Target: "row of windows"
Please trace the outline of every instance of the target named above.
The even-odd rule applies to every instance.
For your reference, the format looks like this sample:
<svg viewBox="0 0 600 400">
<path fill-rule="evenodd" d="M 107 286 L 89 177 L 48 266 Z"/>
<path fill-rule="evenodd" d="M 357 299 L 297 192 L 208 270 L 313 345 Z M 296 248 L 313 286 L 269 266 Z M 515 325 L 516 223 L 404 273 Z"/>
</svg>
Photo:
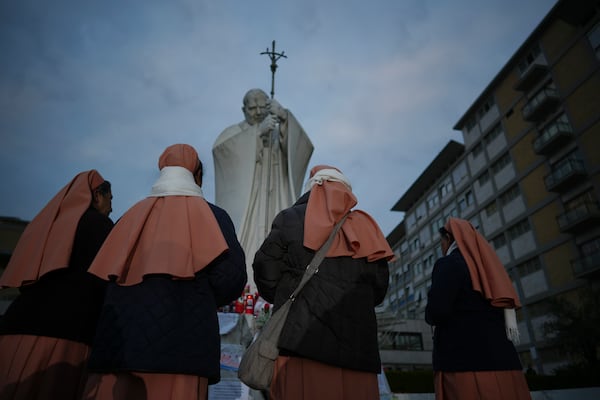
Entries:
<svg viewBox="0 0 600 400">
<path fill-rule="evenodd" d="M 476 158 L 483 152 L 484 146 L 488 146 L 493 140 L 499 136 L 504 133 L 503 129 L 500 123 L 498 123 L 484 136 L 482 141 L 478 142 L 471 151 L 474 158 Z"/>
<path fill-rule="evenodd" d="M 518 186 L 519 185 L 515 184 L 499 196 L 500 206 L 505 206 L 520 195 L 520 191 Z M 486 206 L 484 210 L 488 218 L 495 214 L 498 210 L 498 206 L 496 201 L 492 201 L 489 205 Z"/>
<path fill-rule="evenodd" d="M 507 230 L 506 234 L 509 240 L 514 240 L 519 237 L 531 230 L 528 220 L 525 218 L 514 225 Z M 498 249 L 506 245 L 507 241 L 505 234 L 501 233 L 490 240 L 495 249 Z"/>
<path fill-rule="evenodd" d="M 520 276 L 525 276 L 533 273 L 541 269 L 541 264 L 539 260 L 540 259 L 536 257 L 526 261 L 518 266 L 517 267 Z"/>
<path fill-rule="evenodd" d="M 418 351 L 423 350 L 423 343 L 421 333 L 399 332 L 381 332 L 379 336 L 379 345 L 381 349 L 388 350 L 395 350 Z"/>
<path fill-rule="evenodd" d="M 488 112 L 495 106 L 495 101 L 493 97 L 491 97 L 485 101 L 476 112 L 475 116 L 471 118 L 466 121 L 465 125 L 467 132 L 471 132 L 476 125 L 479 120 L 483 119 Z"/>
</svg>

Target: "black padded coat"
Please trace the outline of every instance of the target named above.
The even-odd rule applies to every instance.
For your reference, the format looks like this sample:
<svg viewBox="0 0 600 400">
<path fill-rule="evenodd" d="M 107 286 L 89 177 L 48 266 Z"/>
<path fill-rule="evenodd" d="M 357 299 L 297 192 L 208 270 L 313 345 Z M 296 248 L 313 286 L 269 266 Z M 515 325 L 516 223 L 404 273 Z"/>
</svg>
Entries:
<svg viewBox="0 0 600 400">
<path fill-rule="evenodd" d="M 480 293 L 474 290 L 466 262 L 459 250 L 455 249 L 448 255 L 437 260 L 432 271 L 432 283 L 428 296 L 428 303 L 426 307 L 426 321 L 434 327 L 433 370 L 438 371 L 454 372 L 459 371 L 521 370 L 521 364 L 515 348 L 512 343 L 506 336 L 503 310 L 492 306 Z"/>
<path fill-rule="evenodd" d="M 388 285 L 389 274 L 387 261 L 368 262 L 366 258 L 356 259 L 349 257 L 324 258 L 316 275 L 310 279 L 293 304 L 279 341 L 280 354 L 306 358 L 342 368 L 379 373 L 381 368 L 377 336 L 377 326 L 374 307 L 383 301 Z M 282 211 L 274 220 L 271 232 L 256 254 L 253 265 L 255 281 L 261 296 L 273 304 L 275 311 L 283 304 L 296 287 L 315 252 L 303 246 L 304 220 L 309 193 L 305 193 L 291 208 Z"/>
<path fill-rule="evenodd" d="M 89 363 L 90 371 L 107 373 L 121 371 L 130 371 L 195 375 L 208 378 L 209 385 L 220 381 L 220 339 L 217 312 L 217 307 L 225 305 L 239 297 L 247 281 L 244 253 L 237 239 L 232 221 L 224 210 L 209 203 L 228 245 L 229 249 L 203 269 L 197 272 L 195 280 L 174 280 L 168 275 L 149 275 L 138 285 L 120 286 L 111 282 L 108 287 L 105 301 Z"/>
<path fill-rule="evenodd" d="M 20 294 L 12 303 L 0 321 L 0 334 L 20 334 L 51 337 L 65 339 L 91 345 L 104 298 L 106 282 L 87 272 L 96 254 L 113 227 L 113 221 L 90 206 L 79 220 L 75 235 L 68 268 L 62 268 L 43 275 L 37 282 L 20 288 Z"/>
</svg>

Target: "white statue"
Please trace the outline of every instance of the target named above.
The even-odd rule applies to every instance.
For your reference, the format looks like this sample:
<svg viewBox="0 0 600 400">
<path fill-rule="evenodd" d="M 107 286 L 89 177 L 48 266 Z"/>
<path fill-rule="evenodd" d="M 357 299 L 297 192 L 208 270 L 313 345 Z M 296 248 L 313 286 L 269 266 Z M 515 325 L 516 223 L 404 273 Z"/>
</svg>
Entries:
<svg viewBox="0 0 600 400">
<path fill-rule="evenodd" d="M 279 211 L 292 205 L 301 194 L 302 186 L 308 164 L 313 151 L 313 145 L 304 130 L 290 111 L 286 109 L 260 89 L 250 89 L 244 97 L 242 110 L 246 120 L 227 128 L 217 137 L 212 149 L 215 168 L 215 203 L 226 210 L 232 218 L 241 244 L 246 254 L 248 276 L 251 289 L 255 289 L 252 266 L 254 255 L 270 230 L 271 222 Z"/>
</svg>

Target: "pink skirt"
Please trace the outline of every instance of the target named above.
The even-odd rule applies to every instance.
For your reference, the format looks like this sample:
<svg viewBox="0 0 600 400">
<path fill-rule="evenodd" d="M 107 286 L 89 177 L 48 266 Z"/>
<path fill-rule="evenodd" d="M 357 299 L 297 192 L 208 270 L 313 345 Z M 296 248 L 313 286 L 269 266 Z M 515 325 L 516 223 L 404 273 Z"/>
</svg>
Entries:
<svg viewBox="0 0 600 400">
<path fill-rule="evenodd" d="M 466 372 L 437 372 L 434 374 L 435 400 L 531 400 L 531 396 L 527 384 L 525 377 L 522 371 L 512 370 L 507 371 L 488 371 Z"/>
<path fill-rule="evenodd" d="M 112 374 L 90 374 L 84 390 L 83 400 L 134 400 L 138 399 L 149 400 L 185 400 L 189 399 L 200 400 L 206 400 L 208 396 L 208 379 L 192 375 L 128 372 L 121 372 Z"/>
<path fill-rule="evenodd" d="M 1 335 L 0 340 L 0 400 L 6 400 L 79 399 L 85 382 L 85 368 L 90 350 L 88 346 L 84 344 L 63 339 L 28 335 Z"/>
<path fill-rule="evenodd" d="M 276 359 L 274 372 L 270 390 L 270 400 L 370 400 L 379 399 L 379 391 L 377 374 L 367 372 L 345 369 L 302 358 L 280 356 Z"/>
</svg>

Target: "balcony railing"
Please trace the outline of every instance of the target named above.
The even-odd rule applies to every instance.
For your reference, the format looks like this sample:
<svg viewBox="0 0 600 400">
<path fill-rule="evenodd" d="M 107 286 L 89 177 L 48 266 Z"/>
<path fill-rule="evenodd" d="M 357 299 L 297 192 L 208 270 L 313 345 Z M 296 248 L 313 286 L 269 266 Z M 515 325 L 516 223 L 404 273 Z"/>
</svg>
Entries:
<svg viewBox="0 0 600 400">
<path fill-rule="evenodd" d="M 560 229 L 564 232 L 580 232 L 588 228 L 600 225 L 600 208 L 598 202 L 589 201 L 580 204 L 574 208 L 567 211 L 556 218 Z"/>
<path fill-rule="evenodd" d="M 544 129 L 533 142 L 534 151 L 538 154 L 543 154 L 547 155 L 552 153 L 563 146 L 572 139 L 573 135 L 571 126 L 567 123 L 563 122 L 555 122 L 544 128 Z"/>
<path fill-rule="evenodd" d="M 546 87 L 538 92 L 522 109 L 523 118 L 528 121 L 537 121 L 555 108 L 560 102 L 560 98 L 557 90 L 550 87 Z"/>
<path fill-rule="evenodd" d="M 560 163 L 555 167 L 553 169 L 551 173 L 544 178 L 545 184 L 548 191 L 561 192 L 570 187 L 574 184 L 577 183 L 586 176 L 586 171 L 582 160 L 571 158 Z"/>
<path fill-rule="evenodd" d="M 571 264 L 575 278 L 590 278 L 597 277 L 600 273 L 600 250 L 593 253 L 571 261 Z"/>
<path fill-rule="evenodd" d="M 548 72 L 548 67 L 545 65 L 537 63 L 534 63 L 521 75 L 519 81 L 515 84 L 514 88 L 519 91 L 528 91 L 534 86 L 542 80 L 542 78 L 546 76 Z"/>
</svg>

